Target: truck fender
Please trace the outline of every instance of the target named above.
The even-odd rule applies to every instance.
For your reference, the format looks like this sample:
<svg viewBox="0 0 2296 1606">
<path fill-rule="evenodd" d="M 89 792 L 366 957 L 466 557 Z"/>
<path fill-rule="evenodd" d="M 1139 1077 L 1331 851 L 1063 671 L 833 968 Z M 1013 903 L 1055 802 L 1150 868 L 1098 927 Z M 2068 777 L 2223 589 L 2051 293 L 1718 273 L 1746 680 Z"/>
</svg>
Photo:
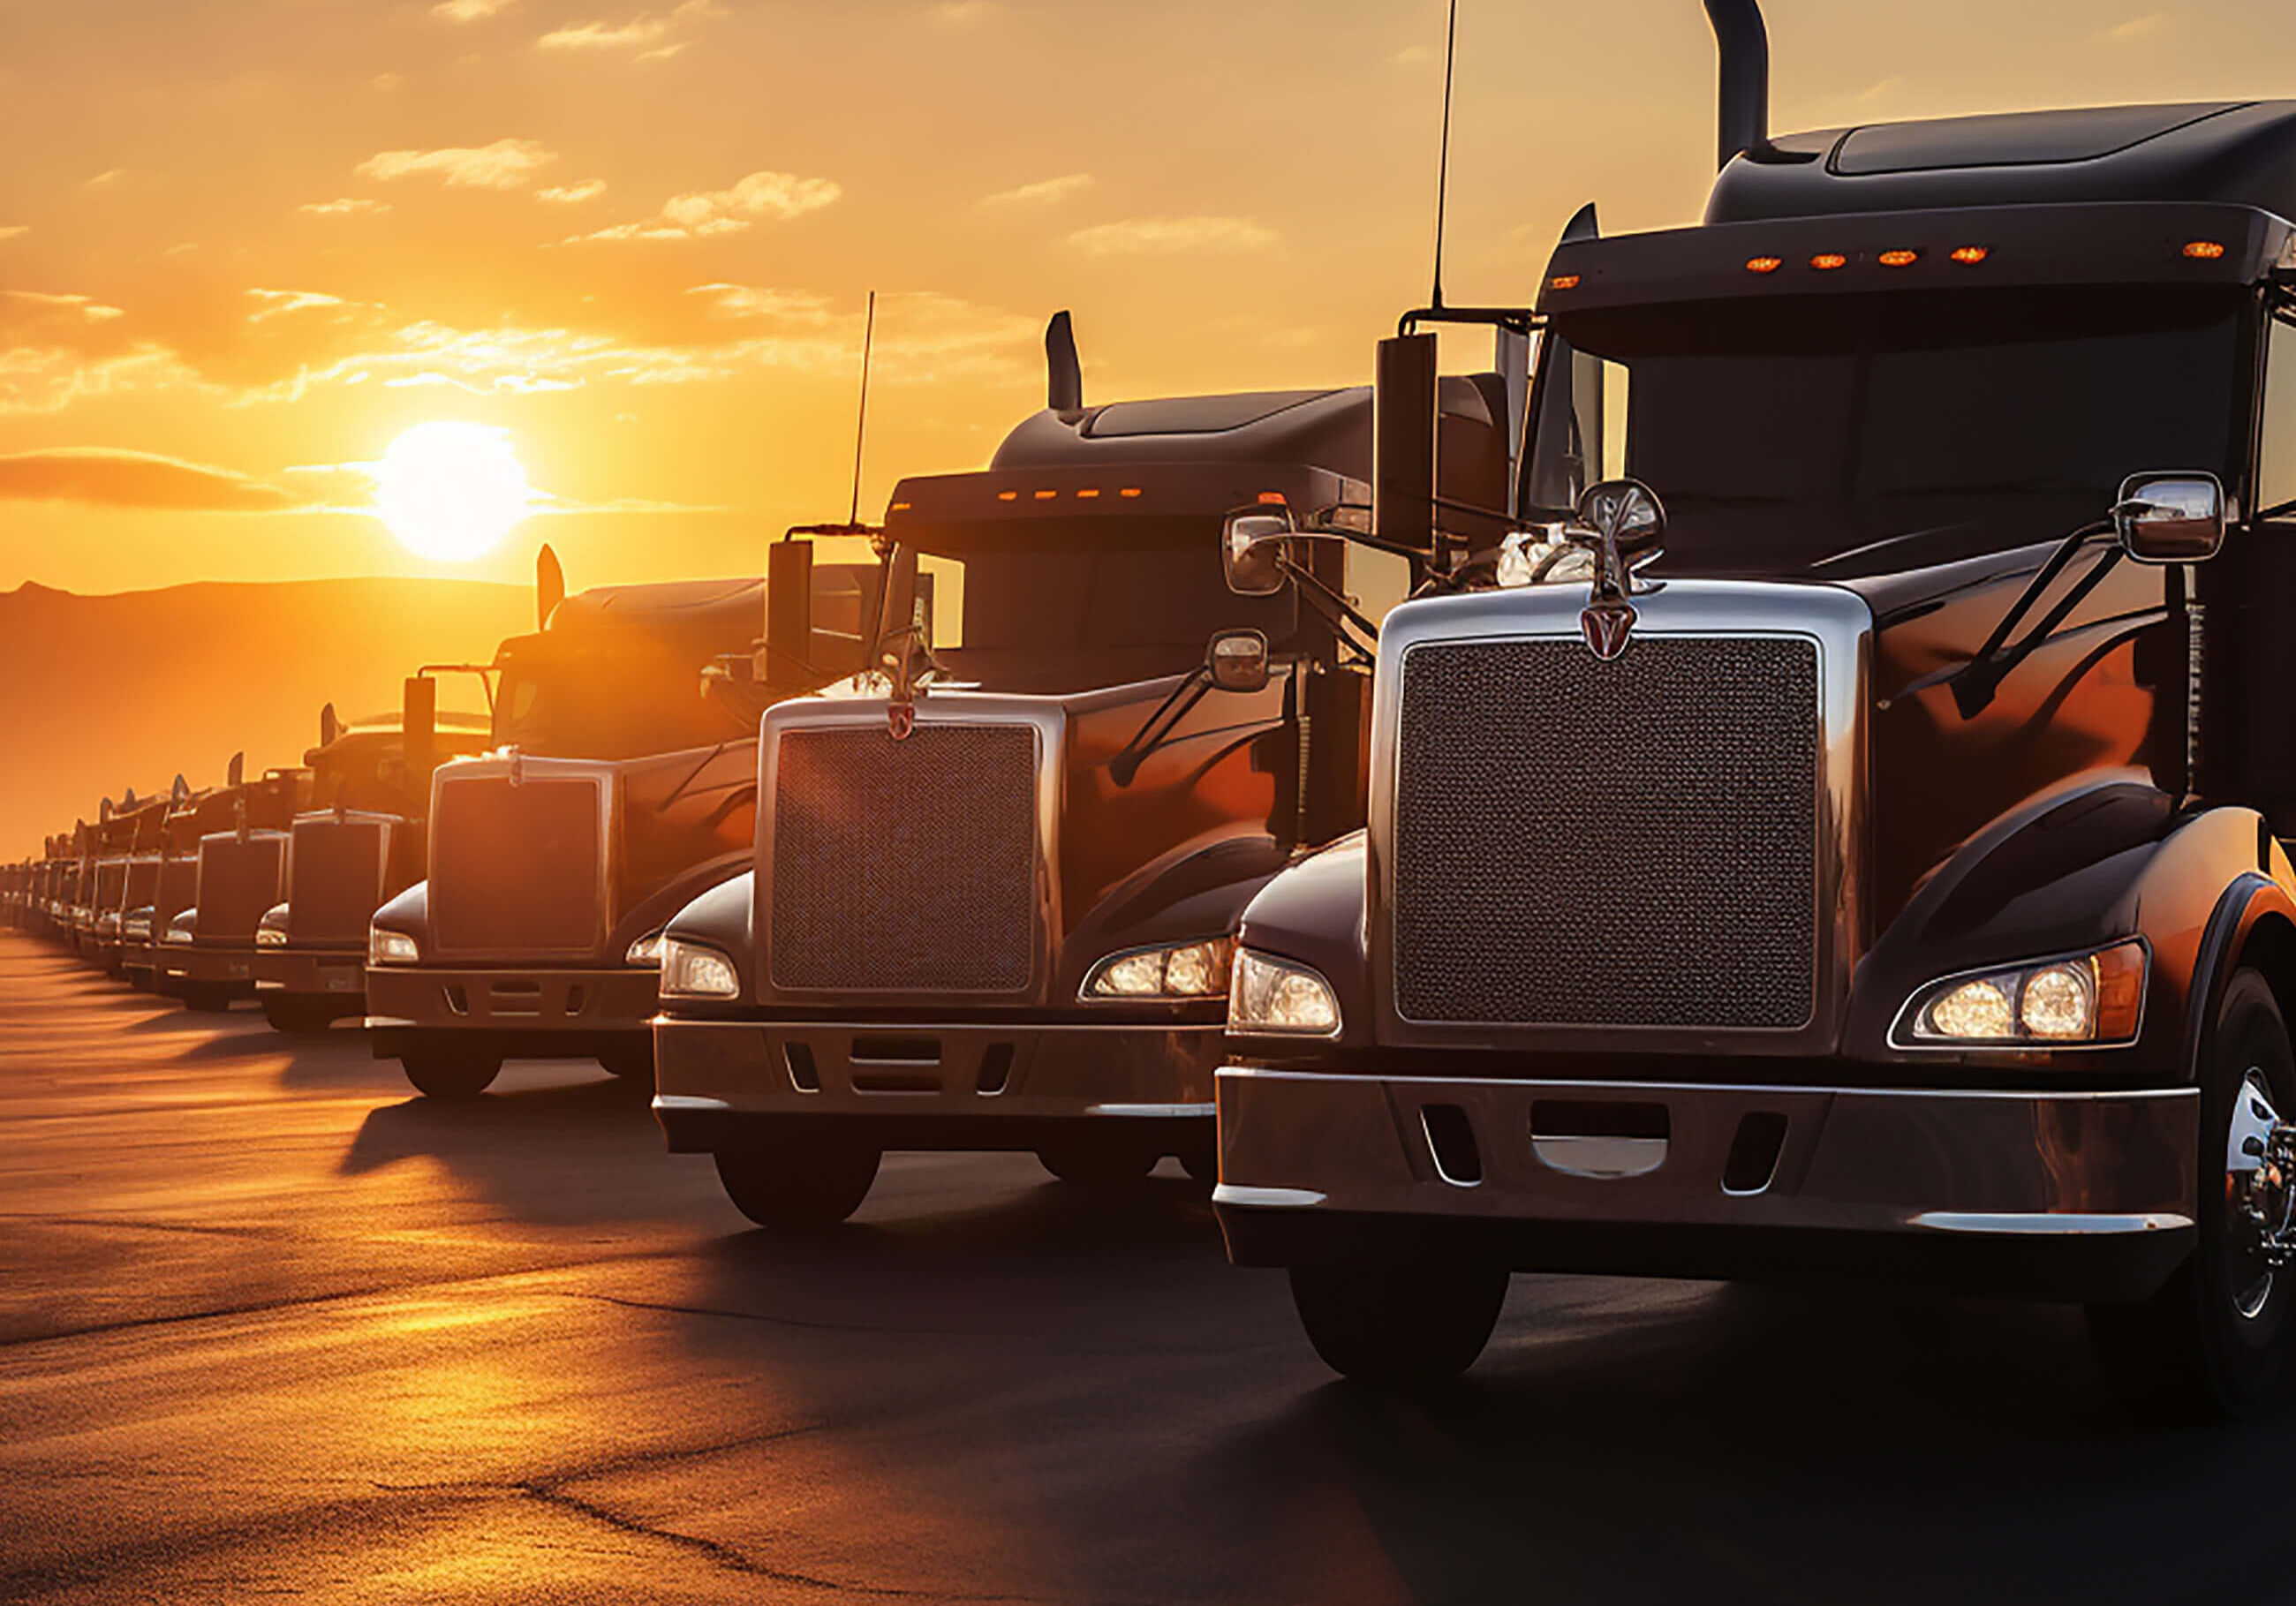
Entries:
<svg viewBox="0 0 2296 1606">
<path fill-rule="evenodd" d="M 701 894 L 750 869 L 752 852 L 745 848 L 721 855 L 687 869 L 622 914 L 611 936 L 610 951 L 619 954 L 638 939 L 667 926 L 684 908 Z"/>
<path fill-rule="evenodd" d="M 1374 1039 L 1371 976 L 1367 944 L 1367 836 L 1359 831 L 1295 863 L 1271 880 L 1245 909 L 1239 935 L 1242 946 L 1304 964 L 1323 976 L 1332 987 L 1341 1012 L 1341 1046 L 1368 1046 Z"/>
</svg>

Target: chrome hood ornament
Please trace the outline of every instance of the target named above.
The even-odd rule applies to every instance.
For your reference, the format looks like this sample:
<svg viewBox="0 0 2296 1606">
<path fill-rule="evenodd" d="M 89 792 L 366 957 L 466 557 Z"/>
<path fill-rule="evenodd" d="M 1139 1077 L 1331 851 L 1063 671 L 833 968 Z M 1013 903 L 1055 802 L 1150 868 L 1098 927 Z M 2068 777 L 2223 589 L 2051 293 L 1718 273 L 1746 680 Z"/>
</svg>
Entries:
<svg viewBox="0 0 2296 1606">
<path fill-rule="evenodd" d="M 1583 639 L 1598 660 L 1613 661 L 1624 654 L 1638 615 L 1630 600 L 1635 592 L 1634 566 L 1658 554 L 1664 537 L 1666 519 L 1662 505 L 1650 488 L 1630 478 L 1601 482 L 1588 488 L 1579 500 L 1575 520 L 1563 532 L 1567 539 L 1589 552 L 1594 566 L 1589 601 L 1579 619 Z"/>
</svg>

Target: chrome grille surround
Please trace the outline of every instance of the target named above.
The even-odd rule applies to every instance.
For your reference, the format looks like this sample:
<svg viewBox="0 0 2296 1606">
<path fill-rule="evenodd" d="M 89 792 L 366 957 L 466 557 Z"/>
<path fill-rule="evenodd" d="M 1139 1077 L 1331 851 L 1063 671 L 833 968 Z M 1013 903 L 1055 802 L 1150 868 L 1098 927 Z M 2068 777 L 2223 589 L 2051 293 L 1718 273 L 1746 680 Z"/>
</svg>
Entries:
<svg viewBox="0 0 2296 1606">
<path fill-rule="evenodd" d="M 291 943 L 363 946 L 370 918 L 383 900 L 391 832 L 398 823 L 393 816 L 372 813 L 327 811 L 299 815 L 291 825 L 284 882 Z"/>
<path fill-rule="evenodd" d="M 1382 633 L 1370 800 L 1369 941 L 1382 1040 L 1400 1045 L 1525 1050 L 1823 1054 L 1835 1047 L 1861 943 L 1862 807 L 1871 615 L 1862 599 L 1837 586 L 1678 579 L 1634 600 L 1639 617 L 1626 652 L 1615 664 L 1597 665 L 1579 636 L 1587 588 L 1570 584 L 1430 600 L 1397 610 Z M 1490 968 L 1498 986 L 1445 990 L 1398 968 L 1398 931 L 1427 930 L 1425 909 L 1398 899 L 1397 867 L 1411 856 L 1398 811 L 1411 803 L 1402 772 L 1412 753 L 1401 726 L 1415 651 L 1485 647 L 1558 665 L 1574 651 L 1593 669 L 1635 674 L 1673 659 L 1675 674 L 1696 666 L 1683 654 L 1706 642 L 1742 676 L 1758 663 L 1777 668 L 1815 653 L 1814 793 L 1804 818 L 1812 843 L 1800 885 L 1808 891 L 1807 1008 L 1778 988 L 1792 956 L 1771 951 L 1770 996 L 1748 1010 L 1692 1010 L 1704 1020 L 1623 998 L 1653 955 L 1651 926 L 1603 931 L 1605 914 L 1630 922 L 1649 913 L 1651 889 L 1645 882 L 1604 886 L 1634 856 L 1606 851 L 1599 819 L 1587 834 L 1512 840 L 1496 808 L 1482 836 L 1455 851 L 1485 862 L 1495 887 L 1552 864 L 1573 886 L 1579 925 L 1554 928 L 1542 952 L 1525 951 L 1526 931 L 1463 930 L 1442 961 Z M 1620 828 L 1640 815 L 1646 830 L 1667 828 L 1667 798 L 1622 799 Z M 1582 967 L 1568 986 L 1541 987 L 1531 970 L 1558 963 Z M 1537 731 L 1524 730 L 1513 751 L 1518 766 L 1540 755 Z M 1719 995 L 1712 986 L 1678 989 L 1675 1003 L 1711 1004 Z M 1513 709 L 1495 706 L 1481 710 L 1485 728 L 1497 730 Z M 1606 696 L 1603 717 L 1621 718 L 1636 700 Z M 1580 803 L 1601 788 L 1571 777 Z M 1606 743 L 1590 761 L 1598 768 L 1616 757 Z M 1479 817 L 1472 805 L 1448 828 Z M 1472 755 L 1450 767 L 1472 772 Z M 1507 732 L 1491 741 L 1503 756 Z"/>
<path fill-rule="evenodd" d="M 1065 720 L 1055 702 L 991 693 L 954 692 L 920 696 L 910 736 L 894 741 L 882 700 L 817 698 L 785 702 L 767 710 L 761 743 L 753 930 L 759 963 L 753 980 L 760 1001 L 811 1002 L 860 997 L 878 1002 L 1041 1004 L 1050 985 L 1052 934 L 1058 927 L 1057 813 Z M 858 851 L 860 843 L 906 842 L 901 851 Z"/>
<path fill-rule="evenodd" d="M 434 774 L 430 817 L 428 910 L 434 952 L 455 960 L 586 959 L 603 954 L 617 915 L 611 897 L 617 794 L 613 766 L 603 762 L 491 755 L 445 764 Z M 481 840 L 491 823 L 510 822 L 529 806 L 548 826 L 539 834 L 519 832 L 514 851 Z"/>
<path fill-rule="evenodd" d="M 274 830 L 254 830 L 242 836 L 235 832 L 209 834 L 201 838 L 194 905 L 198 914 L 198 939 L 201 945 L 218 943 L 251 943 L 260 917 L 276 903 L 282 881 L 287 833 Z"/>
</svg>

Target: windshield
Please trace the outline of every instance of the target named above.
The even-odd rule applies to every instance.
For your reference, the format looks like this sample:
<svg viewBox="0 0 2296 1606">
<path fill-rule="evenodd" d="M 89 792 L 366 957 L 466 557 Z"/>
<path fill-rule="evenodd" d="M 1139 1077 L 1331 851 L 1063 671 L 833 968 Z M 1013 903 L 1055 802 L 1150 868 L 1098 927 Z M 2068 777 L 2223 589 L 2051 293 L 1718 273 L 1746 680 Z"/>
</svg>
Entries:
<svg viewBox="0 0 2296 1606">
<path fill-rule="evenodd" d="M 1653 487 L 1669 512 L 1667 570 L 1776 574 L 1822 567 L 1829 576 L 1915 567 L 2054 538 L 2104 515 L 2128 474 L 2159 470 L 2209 470 L 2237 487 L 2234 449 L 2245 409 L 2245 293 L 2237 289 L 2170 293 L 2119 286 L 1734 300 L 1595 311 L 1559 318 L 1547 357 L 1532 483 L 1543 489 L 1582 479 L 1578 455 L 1587 478 L 1628 474 Z"/>
<path fill-rule="evenodd" d="M 493 738 L 497 745 L 516 744 L 528 752 L 562 757 L 619 759 L 712 744 L 733 733 L 724 715 L 699 694 L 701 665 L 672 652 L 568 645 L 546 641 L 505 659 L 496 701 Z"/>
<path fill-rule="evenodd" d="M 1187 671 L 1202 663 L 1210 635 L 1226 628 L 1259 627 L 1280 648 L 1295 627 L 1297 602 L 1290 589 L 1273 597 L 1242 597 L 1229 590 L 1213 524 L 1191 520 L 1184 540 L 1115 544 L 1108 526 L 1078 530 L 1072 540 L 999 544 L 993 539 L 921 539 L 920 572 L 932 580 L 931 628 L 934 653 L 957 677 L 1013 689 L 1079 690 Z"/>
</svg>

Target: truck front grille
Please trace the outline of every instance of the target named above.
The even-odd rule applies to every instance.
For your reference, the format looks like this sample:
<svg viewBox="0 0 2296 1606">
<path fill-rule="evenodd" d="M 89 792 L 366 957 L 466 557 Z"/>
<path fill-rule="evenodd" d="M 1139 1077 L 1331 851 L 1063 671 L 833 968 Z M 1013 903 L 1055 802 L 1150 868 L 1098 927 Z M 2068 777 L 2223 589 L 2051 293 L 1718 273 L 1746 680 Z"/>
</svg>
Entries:
<svg viewBox="0 0 2296 1606">
<path fill-rule="evenodd" d="M 260 917 L 279 900 L 285 833 L 258 831 L 242 839 L 235 835 L 206 838 L 200 846 L 196 899 L 198 940 L 201 943 L 251 943 Z"/>
<path fill-rule="evenodd" d="M 1813 1018 L 1816 960 L 1821 717 L 1818 651 L 1806 637 L 1645 635 L 1605 664 L 1575 638 L 1419 644 L 1405 657 L 1394 813 L 1392 971 L 1396 1011 L 1413 1022 L 1554 1027 L 1796 1029 Z"/>
<path fill-rule="evenodd" d="M 324 819 L 297 820 L 292 828 L 288 872 L 288 898 L 291 905 L 290 935 L 298 943 L 355 946 L 364 941 L 369 920 L 381 901 L 385 829 L 380 821 Z"/>
<path fill-rule="evenodd" d="M 1038 889 L 1037 736 L 1031 725 L 919 725 L 906 740 L 895 742 L 884 726 L 784 729 L 778 738 L 772 842 L 771 973 L 776 987 L 804 991 L 1011 994 L 1028 988 L 1033 976 Z"/>
<path fill-rule="evenodd" d="M 529 777 L 514 786 L 506 775 L 440 779 L 431 838 L 428 897 L 433 933 L 441 953 L 535 955 L 593 955 L 605 940 L 606 915 L 601 894 L 603 840 L 600 780 Z"/>
</svg>

